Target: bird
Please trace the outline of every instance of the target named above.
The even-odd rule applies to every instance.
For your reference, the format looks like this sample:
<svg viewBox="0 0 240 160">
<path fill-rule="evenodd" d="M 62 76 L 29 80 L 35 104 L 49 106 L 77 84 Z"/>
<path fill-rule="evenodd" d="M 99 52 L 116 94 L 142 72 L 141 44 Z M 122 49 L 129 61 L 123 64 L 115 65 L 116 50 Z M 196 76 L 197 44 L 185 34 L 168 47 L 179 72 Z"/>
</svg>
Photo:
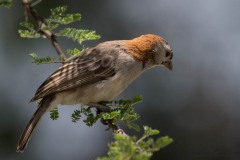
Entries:
<svg viewBox="0 0 240 160">
<path fill-rule="evenodd" d="M 31 102 L 41 99 L 38 108 L 28 123 L 21 136 L 17 146 L 16 152 L 22 153 L 26 147 L 38 123 L 46 112 L 50 111 L 58 105 L 69 105 L 80 104 L 87 105 L 91 103 L 96 103 L 103 101 L 108 101 L 113 99 L 119 95 L 123 91 L 137 78 L 146 70 L 159 66 L 165 67 L 171 71 L 173 67 L 172 60 L 173 56 L 173 52 L 170 46 L 165 39 L 160 36 L 153 34 L 146 34 L 130 40 L 116 40 L 103 42 L 93 47 L 86 50 L 80 55 L 73 58 L 67 61 L 44 81 L 37 90 L 34 97 L 31 100 Z"/>
</svg>

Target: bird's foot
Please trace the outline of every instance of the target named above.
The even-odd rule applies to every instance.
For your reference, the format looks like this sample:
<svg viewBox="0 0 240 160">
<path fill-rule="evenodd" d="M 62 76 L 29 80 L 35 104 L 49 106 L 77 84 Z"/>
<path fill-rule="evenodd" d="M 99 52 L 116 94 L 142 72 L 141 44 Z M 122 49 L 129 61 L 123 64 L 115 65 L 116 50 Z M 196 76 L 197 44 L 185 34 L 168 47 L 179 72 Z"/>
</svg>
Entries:
<svg viewBox="0 0 240 160">
<path fill-rule="evenodd" d="M 98 111 L 103 112 L 110 112 L 111 111 L 111 107 L 97 103 L 88 103 L 88 106 L 91 108 L 96 108 Z"/>
<path fill-rule="evenodd" d="M 111 112 L 112 110 L 112 108 L 108 106 L 98 103 L 89 103 L 88 106 L 92 108 L 96 108 L 97 110 L 97 114 L 99 114 L 103 112 Z M 114 132 L 118 132 L 119 128 L 116 124 L 113 123 L 113 120 L 109 119 L 111 120 L 104 120 L 102 117 L 101 119 L 101 123 L 108 126 L 108 128 L 106 130 L 112 129 Z"/>
<path fill-rule="evenodd" d="M 101 123 L 108 126 L 108 129 L 107 127 L 106 131 L 110 129 L 111 129 L 115 132 L 120 129 L 119 128 L 116 124 L 114 124 L 112 120 L 107 120 L 101 119 Z"/>
</svg>

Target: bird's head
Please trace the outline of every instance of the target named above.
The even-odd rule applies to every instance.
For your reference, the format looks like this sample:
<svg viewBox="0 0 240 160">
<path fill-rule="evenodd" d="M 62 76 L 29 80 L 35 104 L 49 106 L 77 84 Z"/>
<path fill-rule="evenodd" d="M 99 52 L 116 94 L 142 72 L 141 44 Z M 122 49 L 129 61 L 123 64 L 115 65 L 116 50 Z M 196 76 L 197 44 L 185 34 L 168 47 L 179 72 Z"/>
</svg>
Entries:
<svg viewBox="0 0 240 160">
<path fill-rule="evenodd" d="M 141 61 L 146 64 L 150 66 L 148 67 L 157 66 L 163 66 L 171 70 L 172 70 L 173 67 L 172 62 L 173 53 L 171 48 L 169 44 L 161 37 L 156 35 L 150 34 L 146 34 L 148 35 L 143 35 L 134 39 L 128 41 L 128 46 L 130 53 L 137 61 Z"/>
</svg>

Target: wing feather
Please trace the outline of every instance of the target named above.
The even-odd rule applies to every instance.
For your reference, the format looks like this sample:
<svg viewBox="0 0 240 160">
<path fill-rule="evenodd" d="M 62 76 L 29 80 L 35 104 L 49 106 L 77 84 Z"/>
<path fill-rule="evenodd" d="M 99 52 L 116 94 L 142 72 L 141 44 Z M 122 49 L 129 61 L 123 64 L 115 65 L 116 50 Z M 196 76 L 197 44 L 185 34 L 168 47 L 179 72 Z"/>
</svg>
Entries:
<svg viewBox="0 0 240 160">
<path fill-rule="evenodd" d="M 114 67 L 115 59 L 112 55 L 102 52 L 96 51 L 98 50 L 94 48 L 87 51 L 81 55 L 70 60 L 57 70 L 50 76 L 46 79 L 46 80 L 37 90 L 35 95 L 32 99 L 31 101 L 34 101 L 43 97 L 62 91 L 85 85 L 92 84 L 109 78 L 115 75 L 116 71 Z"/>
</svg>

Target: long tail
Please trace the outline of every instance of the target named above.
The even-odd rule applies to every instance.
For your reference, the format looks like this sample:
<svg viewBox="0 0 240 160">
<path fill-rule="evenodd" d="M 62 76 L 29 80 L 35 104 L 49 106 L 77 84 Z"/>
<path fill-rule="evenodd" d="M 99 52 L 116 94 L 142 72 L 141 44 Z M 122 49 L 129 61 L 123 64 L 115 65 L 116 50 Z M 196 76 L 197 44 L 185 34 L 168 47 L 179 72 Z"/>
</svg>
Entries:
<svg viewBox="0 0 240 160">
<path fill-rule="evenodd" d="M 26 147 L 28 142 L 31 137 L 32 134 L 38 123 L 44 114 L 48 109 L 49 105 L 51 101 L 51 98 L 49 97 L 45 98 L 43 98 L 38 108 L 24 130 L 20 138 L 19 142 L 17 146 L 16 152 L 18 152 L 23 153 L 23 152 Z"/>
</svg>

